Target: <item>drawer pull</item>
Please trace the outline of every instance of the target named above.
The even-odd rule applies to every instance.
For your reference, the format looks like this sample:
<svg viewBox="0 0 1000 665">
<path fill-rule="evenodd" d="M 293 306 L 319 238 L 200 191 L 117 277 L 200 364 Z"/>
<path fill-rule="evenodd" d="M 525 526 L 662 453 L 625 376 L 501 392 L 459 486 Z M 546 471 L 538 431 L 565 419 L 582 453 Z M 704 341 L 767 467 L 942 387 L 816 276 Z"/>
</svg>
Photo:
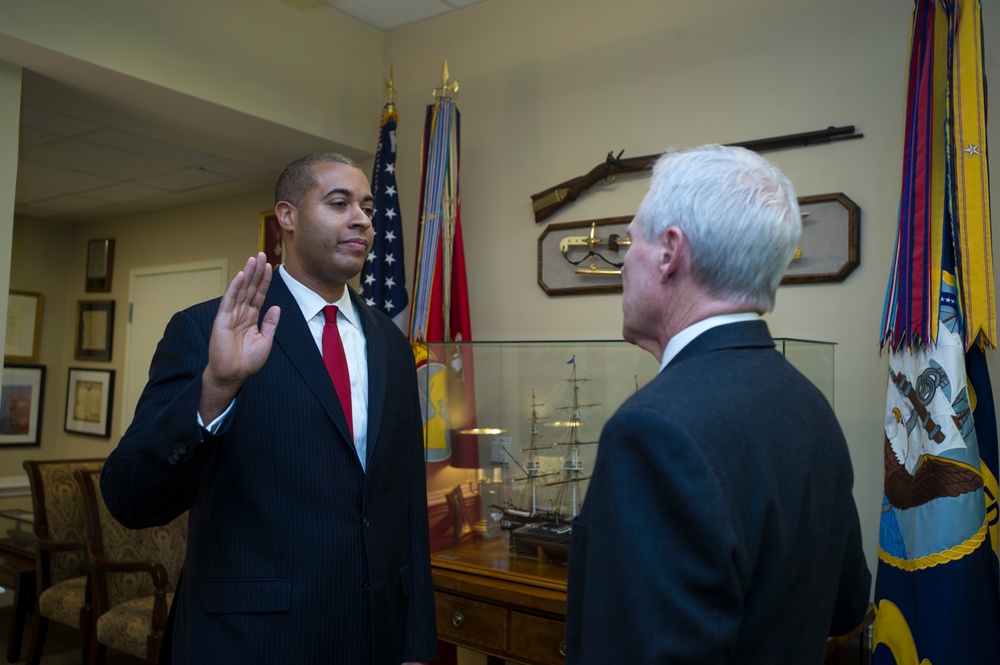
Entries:
<svg viewBox="0 0 1000 665">
<path fill-rule="evenodd" d="M 561 640 L 559 644 L 558 650 L 560 655 L 562 656 L 566 656 L 566 649 L 567 645 L 565 640 Z"/>
<path fill-rule="evenodd" d="M 465 617 L 462 611 L 460 606 L 455 608 L 452 618 L 452 624 L 457 628 L 462 628 L 465 621 Z"/>
</svg>

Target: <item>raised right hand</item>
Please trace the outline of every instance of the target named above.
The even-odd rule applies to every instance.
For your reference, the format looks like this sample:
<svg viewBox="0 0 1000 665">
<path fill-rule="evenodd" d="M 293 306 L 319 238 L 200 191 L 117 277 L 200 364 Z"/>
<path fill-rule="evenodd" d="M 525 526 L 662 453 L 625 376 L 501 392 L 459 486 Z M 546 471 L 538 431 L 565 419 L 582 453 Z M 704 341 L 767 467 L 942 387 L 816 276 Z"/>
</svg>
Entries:
<svg viewBox="0 0 1000 665">
<path fill-rule="evenodd" d="M 209 360 L 202 377 L 202 393 L 199 409 L 203 422 L 209 423 L 226 409 L 246 379 L 261 369 L 270 352 L 276 327 L 280 316 L 280 308 L 274 307 L 268 309 L 258 329 L 258 318 L 272 275 L 272 269 L 262 252 L 255 257 L 249 258 L 245 266 L 231 282 L 222 298 L 214 323 L 209 344 Z"/>
</svg>

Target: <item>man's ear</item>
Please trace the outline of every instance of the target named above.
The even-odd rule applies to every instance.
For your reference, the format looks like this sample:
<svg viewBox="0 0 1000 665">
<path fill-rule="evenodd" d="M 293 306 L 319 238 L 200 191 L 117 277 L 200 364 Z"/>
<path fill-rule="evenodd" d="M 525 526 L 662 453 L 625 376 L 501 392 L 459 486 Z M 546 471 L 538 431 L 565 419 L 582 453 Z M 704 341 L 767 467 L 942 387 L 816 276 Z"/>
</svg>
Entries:
<svg viewBox="0 0 1000 665">
<path fill-rule="evenodd" d="M 682 230 L 675 226 L 671 226 L 659 237 L 659 261 L 658 265 L 661 283 L 666 283 L 668 279 L 680 269 L 684 253 L 687 247 L 686 238 Z"/>
<path fill-rule="evenodd" d="M 292 203 L 285 201 L 279 201 L 275 207 L 275 212 L 279 225 L 283 231 L 294 231 L 295 223 L 297 216 L 297 209 Z"/>
</svg>

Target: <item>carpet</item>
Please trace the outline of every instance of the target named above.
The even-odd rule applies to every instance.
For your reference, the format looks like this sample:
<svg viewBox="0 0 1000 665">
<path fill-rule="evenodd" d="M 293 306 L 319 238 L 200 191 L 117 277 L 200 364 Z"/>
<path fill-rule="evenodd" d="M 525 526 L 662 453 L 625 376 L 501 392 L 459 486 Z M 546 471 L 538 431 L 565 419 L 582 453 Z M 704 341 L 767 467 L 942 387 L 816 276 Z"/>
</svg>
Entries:
<svg viewBox="0 0 1000 665">
<path fill-rule="evenodd" d="M 40 665 L 82 665 L 82 640 L 79 631 L 55 622 L 50 622 Z M 8 605 L 0 607 L 0 662 L 5 662 L 12 613 L 12 607 Z M 108 647 L 105 665 L 142 665 L 145 661 Z M 14 663 L 24 663 L 28 653 L 32 632 L 32 617 L 29 615 L 22 640 L 21 659 Z"/>
</svg>

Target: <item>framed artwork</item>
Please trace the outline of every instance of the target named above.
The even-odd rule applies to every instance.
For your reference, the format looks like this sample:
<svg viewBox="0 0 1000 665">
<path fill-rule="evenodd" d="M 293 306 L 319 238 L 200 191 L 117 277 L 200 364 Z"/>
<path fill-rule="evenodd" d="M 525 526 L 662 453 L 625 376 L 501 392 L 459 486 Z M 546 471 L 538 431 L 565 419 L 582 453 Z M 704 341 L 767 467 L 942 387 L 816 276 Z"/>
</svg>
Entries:
<svg viewBox="0 0 1000 665">
<path fill-rule="evenodd" d="M 98 301 L 77 301 L 77 317 L 74 356 L 77 360 L 111 361 L 114 323 L 114 300 L 100 300 Z"/>
<path fill-rule="evenodd" d="M 115 374 L 114 370 L 70 368 L 68 377 L 67 400 L 64 431 L 106 438 L 110 437 L 110 426 Z"/>
<path fill-rule="evenodd" d="M 860 207 L 842 192 L 798 197 L 798 201 L 803 215 L 801 238 L 796 253 L 780 284 L 842 282 L 859 264 Z"/>
<path fill-rule="evenodd" d="M 42 293 L 11 290 L 9 294 L 7 312 L 4 362 L 34 362 L 38 361 L 43 299 Z"/>
<path fill-rule="evenodd" d="M 268 210 L 260 212 L 258 250 L 265 253 L 267 261 L 275 270 L 283 261 L 283 250 L 281 229 L 274 210 Z"/>
<path fill-rule="evenodd" d="M 615 217 L 585 221 L 550 224 L 540 236 L 538 242 L 538 285 L 550 296 L 622 292 L 621 265 L 629 245 L 627 228 L 633 216 Z"/>
<path fill-rule="evenodd" d="M 87 251 L 85 291 L 90 292 L 110 292 L 112 284 L 113 265 L 115 241 L 111 238 L 88 240 Z"/>
<path fill-rule="evenodd" d="M 4 365 L 3 370 L 2 385 L 0 385 L 0 446 L 39 446 L 45 377 L 45 367 L 38 365 Z"/>
</svg>

